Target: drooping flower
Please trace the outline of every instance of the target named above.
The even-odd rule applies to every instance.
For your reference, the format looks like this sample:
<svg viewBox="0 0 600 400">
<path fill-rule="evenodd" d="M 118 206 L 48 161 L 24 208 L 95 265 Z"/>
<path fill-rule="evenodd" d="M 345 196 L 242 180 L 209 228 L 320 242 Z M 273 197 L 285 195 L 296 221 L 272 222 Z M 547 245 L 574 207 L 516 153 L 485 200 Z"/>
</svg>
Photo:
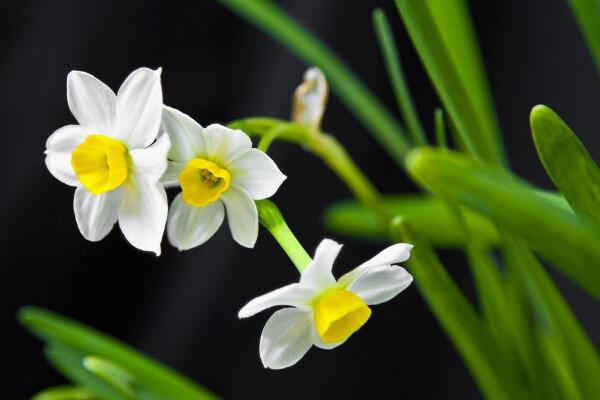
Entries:
<svg viewBox="0 0 600 400">
<path fill-rule="evenodd" d="M 258 213 L 254 201 L 271 197 L 286 178 L 271 159 L 263 152 L 252 147 L 251 139 L 242 131 L 232 129 L 216 124 L 204 128 L 186 114 L 169 107 L 164 107 L 162 120 L 163 130 L 169 134 L 172 144 L 169 154 L 169 166 L 162 180 L 166 187 L 181 187 L 182 192 L 177 195 L 171 205 L 167 227 L 168 236 L 171 243 L 180 250 L 187 250 L 202 244 L 212 237 L 221 225 L 224 219 L 226 208 L 229 226 L 233 237 L 242 246 L 253 248 L 258 234 Z"/>
<path fill-rule="evenodd" d="M 409 286 L 414 278 L 403 268 L 394 264 L 405 261 L 409 258 L 412 245 L 401 243 L 390 246 L 371 259 L 344 275 L 336 281 L 332 273 L 332 266 L 342 246 L 331 239 L 324 239 L 317 248 L 314 258 L 302 272 L 299 283 L 291 284 L 256 298 L 244 306 L 239 312 L 239 318 L 250 317 L 261 311 L 274 306 L 291 306 L 276 311 L 269 319 L 263 329 L 260 340 L 259 351 L 264 368 L 279 369 L 289 367 L 298 362 L 313 345 L 323 349 L 332 349 L 344 343 L 350 336 L 364 325 L 371 315 L 370 305 L 376 305 L 390 300 Z"/>
<path fill-rule="evenodd" d="M 160 245 L 166 222 L 168 207 L 165 191 L 159 181 L 167 166 L 167 155 L 170 144 L 168 135 L 159 135 L 162 107 L 161 70 L 139 68 L 130 74 L 120 87 L 117 94 L 95 77 L 85 72 L 71 71 L 67 78 L 67 98 L 69 107 L 78 124 L 65 126 L 55 131 L 46 142 L 46 166 L 53 176 L 68 185 L 75 187 L 74 206 L 76 221 L 80 231 L 87 240 L 98 241 L 108 235 L 117 220 L 125 237 L 135 247 L 160 254 Z"/>
<path fill-rule="evenodd" d="M 293 96 L 292 113 L 292 121 L 306 124 L 318 130 L 320 129 L 322 119 L 324 114 L 328 96 L 328 86 L 326 78 L 320 69 L 316 67 L 307 69 L 304 75 L 304 80 L 296 89 Z"/>
</svg>

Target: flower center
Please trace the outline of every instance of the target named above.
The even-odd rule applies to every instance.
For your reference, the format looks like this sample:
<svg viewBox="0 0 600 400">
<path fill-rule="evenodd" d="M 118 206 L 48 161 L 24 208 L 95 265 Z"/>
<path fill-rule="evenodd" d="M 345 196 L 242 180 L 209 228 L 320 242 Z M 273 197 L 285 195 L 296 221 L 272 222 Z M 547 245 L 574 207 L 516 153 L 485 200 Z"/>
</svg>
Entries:
<svg viewBox="0 0 600 400">
<path fill-rule="evenodd" d="M 198 207 L 203 207 L 217 200 L 223 192 L 227 190 L 230 184 L 231 176 L 228 170 L 220 167 L 215 163 L 202 158 L 194 158 L 188 162 L 178 177 L 183 192 L 182 196 L 184 201 L 189 204 Z"/>
<path fill-rule="evenodd" d="M 74 149 L 71 155 L 71 165 L 80 182 L 92 193 L 98 195 L 114 189 L 124 182 L 128 175 L 128 152 L 123 143 L 115 139 L 103 135 L 91 134 Z"/>
<path fill-rule="evenodd" d="M 364 325 L 371 315 L 371 311 L 364 301 L 352 292 L 340 289 L 334 289 L 326 292 L 317 298 L 313 305 L 313 311 L 315 327 L 320 337 L 324 343 L 336 343 L 347 339 L 355 332 Z"/>
</svg>

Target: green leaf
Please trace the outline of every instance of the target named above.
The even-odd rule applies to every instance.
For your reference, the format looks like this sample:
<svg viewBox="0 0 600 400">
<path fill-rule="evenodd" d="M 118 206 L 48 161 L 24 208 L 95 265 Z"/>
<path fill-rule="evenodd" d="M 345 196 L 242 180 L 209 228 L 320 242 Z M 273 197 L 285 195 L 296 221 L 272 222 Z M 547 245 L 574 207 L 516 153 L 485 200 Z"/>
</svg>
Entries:
<svg viewBox="0 0 600 400">
<path fill-rule="evenodd" d="M 465 236 L 461 228 L 457 223 L 449 207 L 440 199 L 434 196 L 426 195 L 389 195 L 382 197 L 381 202 L 386 213 L 390 215 L 398 215 L 407 221 L 436 247 L 447 248 L 464 247 L 466 240 Z M 327 228 L 336 233 L 355 237 L 367 240 L 390 241 L 389 232 L 387 227 L 381 225 L 380 219 L 377 214 L 354 200 L 340 200 L 327 208 L 324 213 L 324 223 Z M 467 209 L 464 209 L 464 216 L 471 231 L 484 243 L 493 244 L 498 243 L 498 234 L 493 224 L 485 218 Z"/>
<path fill-rule="evenodd" d="M 480 213 L 487 216 L 511 232 L 525 240 L 527 244 L 594 296 L 600 299 L 600 230 L 597 225 L 592 224 L 541 195 L 530 186 L 512 176 L 506 171 L 477 162 L 471 158 L 454 152 L 425 148 L 412 151 L 407 160 L 408 170 L 420 184 L 443 197 L 467 206 Z"/>
<path fill-rule="evenodd" d="M 463 141 L 473 155 L 494 164 L 501 164 L 505 162 L 500 136 L 479 50 L 470 18 L 466 2 L 462 0 L 396 0 L 396 4 L 413 43 L 441 100 Z"/>
<path fill-rule="evenodd" d="M 175 398 L 183 400 L 200 400 L 217 398 L 211 392 L 197 385 L 168 367 L 155 361 L 121 342 L 107 335 L 82 324 L 41 308 L 31 307 L 23 307 L 19 313 L 19 318 L 22 324 L 39 337 L 50 342 L 63 344 L 84 356 L 93 355 L 112 361 L 132 374 L 138 382 L 152 392 L 167 398 Z M 82 368 L 87 374 L 92 373 Z"/>
<path fill-rule="evenodd" d="M 135 397 L 135 392 L 134 388 L 135 380 L 128 372 L 112 362 L 96 356 L 88 356 L 83 359 L 83 366 L 89 371 L 93 373 L 116 390 L 125 395 L 131 397 Z"/>
<path fill-rule="evenodd" d="M 598 71 L 600 74 L 600 2 L 597 0 L 568 0 L 569 3 L 586 40 L 595 62 Z"/>
<path fill-rule="evenodd" d="M 55 369 L 72 382 L 81 386 L 88 388 L 100 399 L 111 400 L 130 400 L 133 398 L 125 395 L 108 384 L 91 372 L 84 368 L 83 361 L 85 355 L 69 346 L 64 344 L 52 341 L 45 347 L 45 356 Z"/>
<path fill-rule="evenodd" d="M 514 371 L 497 363 L 500 356 L 488 331 L 474 309 L 451 278 L 429 245 L 409 223 L 402 223 L 400 218 L 396 218 L 391 231 L 397 236 L 396 240 L 414 244 L 408 264 L 408 269 L 414 277 L 415 284 L 462 357 L 479 387 L 487 398 L 502 399 L 523 398 L 522 390 L 514 375 Z"/>
<path fill-rule="evenodd" d="M 324 72 L 333 91 L 348 108 L 362 123 L 390 156 L 400 166 L 404 168 L 404 158 L 411 147 L 404 127 L 387 111 L 383 105 L 372 93 L 336 55 L 316 37 L 281 10 L 274 2 L 261 0 L 248 1 L 244 0 L 220 0 L 218 1 L 261 29 L 286 46 L 307 64 L 318 66 Z"/>
<path fill-rule="evenodd" d="M 524 284 L 534 318 L 537 334 L 546 356 L 548 365 L 552 366 L 564 394 L 564 398 L 600 398 L 600 359 L 594 345 L 543 267 L 531 252 L 519 241 L 507 238 L 505 251 L 507 263 L 512 264 L 511 269 L 519 275 Z"/>
<path fill-rule="evenodd" d="M 32 397 L 32 400 L 100 400 L 93 392 L 86 388 L 68 385 L 64 385 L 45 389 Z"/>
<path fill-rule="evenodd" d="M 382 9 L 375 9 L 373 12 L 373 24 L 389 77 L 399 110 L 412 136 L 414 145 L 427 145 L 427 140 L 424 131 L 414 106 L 410 91 L 407 84 L 398 53 L 396 49 L 396 44 L 388 21 Z"/>
<path fill-rule="evenodd" d="M 576 212 L 592 217 L 595 221 L 600 221 L 600 170 L 579 139 L 560 117 L 549 108 L 541 104 L 532 109 L 530 118 L 532 134 L 540 159 L 553 182 Z"/>
</svg>

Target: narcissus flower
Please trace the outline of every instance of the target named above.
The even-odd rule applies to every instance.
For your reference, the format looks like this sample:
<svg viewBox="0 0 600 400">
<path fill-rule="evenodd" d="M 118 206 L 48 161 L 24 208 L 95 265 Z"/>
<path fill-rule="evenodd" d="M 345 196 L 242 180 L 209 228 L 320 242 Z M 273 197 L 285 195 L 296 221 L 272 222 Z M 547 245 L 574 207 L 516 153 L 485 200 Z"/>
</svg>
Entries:
<svg viewBox="0 0 600 400">
<path fill-rule="evenodd" d="M 239 311 L 239 318 L 245 318 L 271 307 L 278 306 L 292 306 L 276 311 L 268 320 L 262 332 L 259 348 L 260 357 L 265 368 L 279 369 L 288 367 L 298 362 L 313 345 L 323 349 L 332 349 L 344 343 L 350 336 L 364 325 L 371 315 L 370 305 L 376 305 L 390 300 L 409 286 L 413 279 L 405 269 L 394 264 L 405 261 L 409 258 L 412 245 L 400 243 L 390 246 L 371 259 L 344 275 L 336 281 L 332 274 L 332 266 L 342 246 L 332 240 L 324 239 L 317 248 L 314 258 L 301 274 L 300 282 L 288 285 L 252 300 Z"/>
<path fill-rule="evenodd" d="M 216 124 L 204 128 L 190 117 L 172 108 L 165 107 L 163 111 L 163 130 L 169 134 L 172 144 L 169 154 L 169 165 L 162 182 L 168 187 L 181 187 L 182 192 L 178 194 L 171 205 L 167 227 L 167 231 L 170 242 L 180 250 L 186 250 L 202 244 L 212 237 L 221 225 L 227 209 L 228 222 L 233 238 L 241 245 L 250 248 L 254 246 L 258 233 L 258 213 L 254 201 L 271 197 L 286 178 L 271 159 L 263 152 L 252 147 L 251 139 L 242 131 L 232 129 Z"/>
<path fill-rule="evenodd" d="M 75 217 L 80 231 L 85 238 L 91 241 L 99 241 L 107 235 L 118 220 L 123 233 L 130 243 L 140 249 L 160 254 L 160 245 L 166 222 L 168 207 L 165 191 L 159 181 L 167 166 L 166 156 L 170 145 L 169 136 L 159 134 L 162 106 L 162 93 L 159 70 L 140 68 L 129 75 L 116 94 L 106 85 L 88 73 L 77 71 L 69 72 L 67 79 L 67 97 L 69 108 L 79 124 L 64 126 L 53 133 L 46 142 L 46 166 L 53 176 L 68 185 L 76 187 L 74 202 Z"/>
<path fill-rule="evenodd" d="M 328 96 L 328 86 L 326 78 L 319 68 L 314 67 L 307 69 L 304 75 L 304 80 L 296 89 L 293 96 L 292 113 L 292 121 L 306 124 L 318 130 L 320 129 L 322 119 L 324 114 Z"/>
</svg>

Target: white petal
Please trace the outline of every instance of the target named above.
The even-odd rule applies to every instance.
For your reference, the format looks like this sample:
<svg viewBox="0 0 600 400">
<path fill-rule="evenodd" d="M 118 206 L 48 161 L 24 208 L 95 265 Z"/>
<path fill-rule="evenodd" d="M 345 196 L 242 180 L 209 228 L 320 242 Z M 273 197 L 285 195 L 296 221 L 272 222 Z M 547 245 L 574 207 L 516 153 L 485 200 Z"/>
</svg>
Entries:
<svg viewBox="0 0 600 400">
<path fill-rule="evenodd" d="M 336 282 L 333 276 L 332 271 L 333 264 L 342 247 L 342 245 L 330 239 L 324 239 L 318 246 L 313 259 L 302 273 L 300 283 L 307 286 L 320 290 L 332 285 Z"/>
<path fill-rule="evenodd" d="M 172 146 L 169 155 L 169 159 L 182 162 L 186 162 L 195 157 L 200 153 L 204 153 L 204 143 L 202 139 L 203 131 L 203 127 L 187 115 L 171 107 L 163 106 L 162 117 L 162 131 L 167 133 L 171 137 Z"/>
<path fill-rule="evenodd" d="M 273 196 L 279 187 L 286 178 L 268 155 L 261 151 L 253 148 L 233 161 L 229 168 L 233 178 L 233 182 L 246 190 L 255 200 L 264 199 Z"/>
<path fill-rule="evenodd" d="M 79 71 L 71 71 L 67 77 L 67 99 L 70 110 L 81 126 L 82 125 L 95 129 L 97 134 L 112 135 L 116 113 L 116 96 L 112 90 L 102 82 L 93 76 L 87 73 Z"/>
<path fill-rule="evenodd" d="M 265 368 L 278 369 L 286 368 L 295 364 L 306 354 L 313 344 L 312 335 L 312 313 L 294 308 L 285 308 L 274 313 L 267 322 L 262 332 L 259 348 L 260 356 L 263 364 Z"/>
<path fill-rule="evenodd" d="M 109 192 L 98 195 L 92 194 L 83 187 L 78 187 L 75 192 L 74 201 L 74 209 L 76 221 L 81 234 L 88 240 L 93 241 L 98 241 L 102 239 L 109 233 L 116 222 L 121 195 L 119 188 Z"/>
<path fill-rule="evenodd" d="M 187 250 L 202 244 L 212 237 L 221 225 L 225 214 L 222 201 L 216 201 L 204 207 L 195 207 L 184 202 L 181 193 L 173 200 L 170 208 L 167 226 L 167 231 L 169 240 L 172 245 L 180 250 Z"/>
<path fill-rule="evenodd" d="M 388 301 L 397 295 L 409 286 L 414 278 L 403 268 L 399 266 L 385 265 L 372 267 L 363 271 L 347 288 L 349 290 L 353 292 L 369 305 L 376 305 Z"/>
<path fill-rule="evenodd" d="M 213 124 L 204 129 L 203 137 L 205 156 L 218 164 L 228 168 L 235 159 L 248 151 L 252 147 L 252 143 L 248 135 L 239 130 L 233 130 L 218 124 Z"/>
<path fill-rule="evenodd" d="M 318 129 L 320 126 L 328 96 L 328 86 L 326 78 L 320 69 L 316 67 L 312 67 L 307 70 L 304 75 L 304 82 L 298 86 L 294 93 L 293 102 L 292 120 L 298 122 L 310 125 Z"/>
<path fill-rule="evenodd" d="M 130 149 L 148 147 L 156 138 L 159 132 L 162 110 L 162 92 L 160 76 L 160 69 L 154 71 L 148 68 L 139 68 L 129 75 L 121 86 L 117 94 L 117 118 L 115 130 L 116 138 L 126 143 Z"/>
<path fill-rule="evenodd" d="M 410 252 L 414 245 L 403 243 L 398 243 L 388 247 L 369 260 L 363 263 L 353 270 L 342 276 L 338 281 L 341 284 L 347 286 L 361 274 L 366 270 L 370 268 L 385 265 L 395 264 L 406 261 L 410 256 Z"/>
<path fill-rule="evenodd" d="M 147 148 L 130 150 L 130 154 L 136 173 L 143 174 L 147 176 L 151 180 L 158 181 L 167 169 L 167 156 L 170 146 L 169 136 L 165 134 L 161 134 L 155 142 Z"/>
<path fill-rule="evenodd" d="M 71 165 L 71 153 L 75 147 L 83 141 L 90 133 L 89 129 L 78 125 L 67 125 L 55 131 L 46 141 L 45 162 L 48 169 L 53 176 L 65 184 L 72 186 L 77 186 L 79 182 Z"/>
<path fill-rule="evenodd" d="M 243 189 L 232 184 L 227 191 L 221 197 L 226 206 L 228 223 L 233 237 L 239 244 L 245 247 L 252 248 L 257 240 L 258 232 L 258 214 L 256 206 L 249 194 Z"/>
<path fill-rule="evenodd" d="M 305 310 L 310 310 L 310 301 L 317 293 L 314 291 L 304 287 L 297 283 L 294 283 L 283 287 L 258 297 L 252 300 L 248 303 L 239 311 L 238 316 L 240 318 L 246 318 L 254 315 L 268 308 L 276 306 L 291 306 Z"/>
<path fill-rule="evenodd" d="M 313 332 L 313 344 L 317 347 L 324 350 L 330 350 L 335 348 L 341 345 L 347 341 L 347 339 L 344 340 L 339 342 L 333 343 L 327 343 L 323 342 L 313 325 L 312 334 Z"/>
<path fill-rule="evenodd" d="M 120 228 L 127 239 L 133 246 L 142 250 L 155 252 L 159 256 L 161 251 L 160 244 L 166 223 L 168 208 L 165 190 L 159 182 L 151 182 L 143 176 L 135 175 L 121 186 L 123 195 L 118 214 Z"/>
<path fill-rule="evenodd" d="M 169 161 L 168 164 L 167 169 L 161 178 L 161 183 L 167 188 L 176 187 L 180 186 L 179 180 L 179 176 L 186 164 L 181 162 Z"/>
<path fill-rule="evenodd" d="M 60 181 L 70 186 L 79 186 L 79 181 L 73 170 L 70 162 L 72 157 L 69 153 L 52 153 L 45 156 L 45 161 L 46 167 L 53 176 Z"/>
</svg>

